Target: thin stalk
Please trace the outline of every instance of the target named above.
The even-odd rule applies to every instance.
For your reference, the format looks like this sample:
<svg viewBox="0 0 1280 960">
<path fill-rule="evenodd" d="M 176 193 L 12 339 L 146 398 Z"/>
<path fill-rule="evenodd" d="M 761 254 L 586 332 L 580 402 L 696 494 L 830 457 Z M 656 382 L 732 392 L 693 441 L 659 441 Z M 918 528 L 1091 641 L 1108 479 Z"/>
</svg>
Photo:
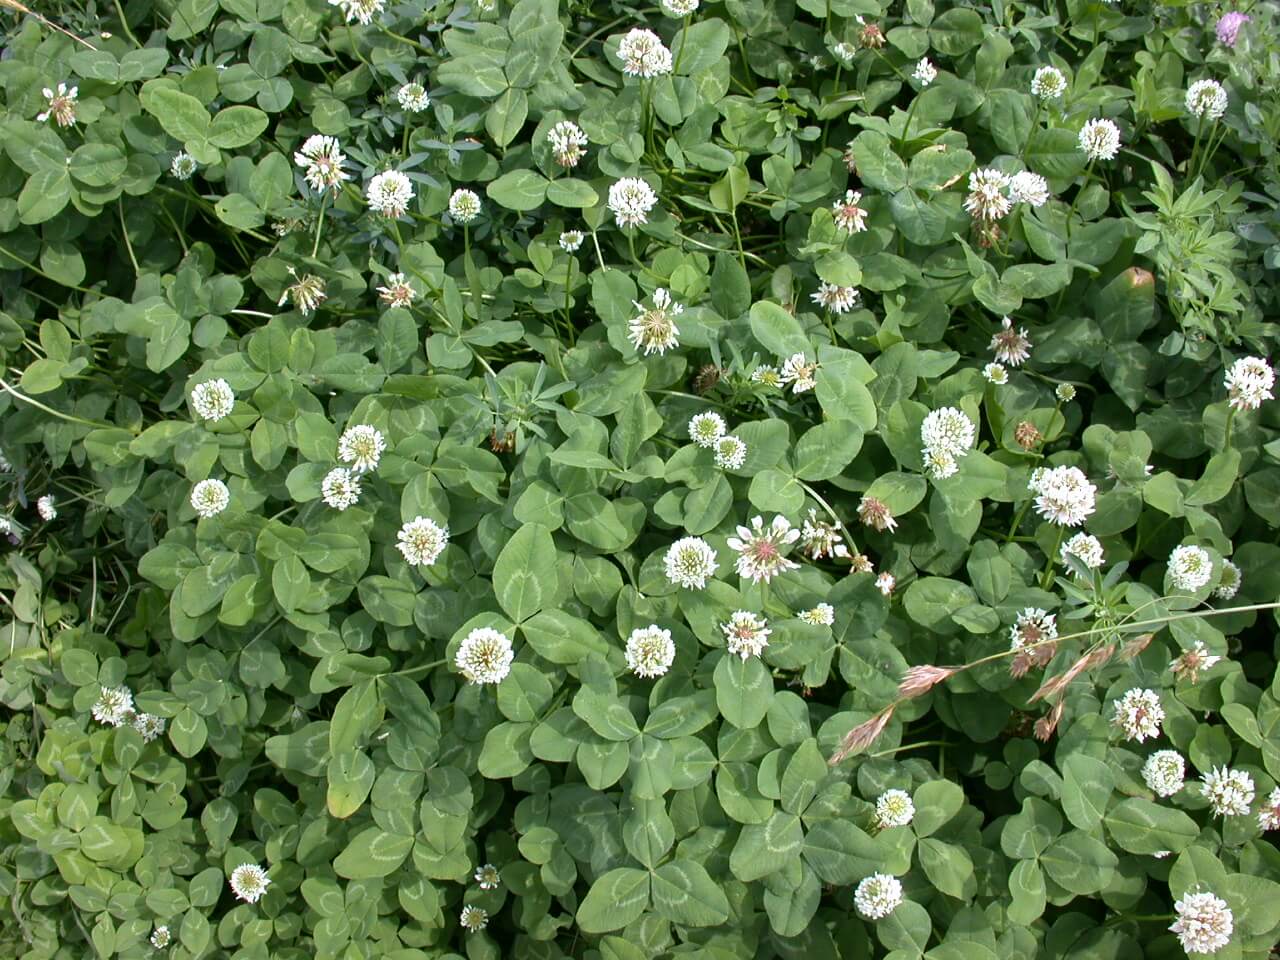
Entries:
<svg viewBox="0 0 1280 960">
<path fill-rule="evenodd" d="M 801 488 L 819 504 L 838 526 L 845 538 L 851 553 L 857 555 L 858 551 L 854 539 L 840 517 L 821 495 L 810 485 L 803 481 L 797 481 Z"/>
<path fill-rule="evenodd" d="M 1203 176 L 1206 168 L 1228 133 L 1228 130 L 1224 129 L 1221 137 L 1217 139 L 1216 144 L 1214 139 L 1219 127 L 1219 121 L 1215 118 L 1206 143 L 1206 148 L 1200 161 L 1199 168 L 1197 172 L 1197 176 Z"/>
<path fill-rule="evenodd" d="M 913 100 L 908 112 L 907 119 L 903 129 L 902 135 L 898 145 L 900 149 L 904 148 L 909 134 L 912 121 L 918 104 L 921 98 L 917 94 Z"/>
<path fill-rule="evenodd" d="M 1204 114 L 1200 114 L 1199 120 L 1193 144 L 1193 149 L 1187 167 L 1186 173 L 1189 179 L 1193 177 L 1196 166 L 1197 158 L 1205 123 Z"/>
<path fill-rule="evenodd" d="M 1079 200 L 1085 191 L 1090 181 L 1091 177 L 1096 161 L 1095 159 L 1091 159 L 1086 169 L 1083 182 L 1074 197 L 1067 216 L 1066 223 L 1066 236 L 1068 248 L 1069 247 L 1072 229 L 1072 219 Z"/>
<path fill-rule="evenodd" d="M 0 378 L 0 388 L 7 392 L 16 399 L 31 405 L 55 417 L 71 422 L 99 429 L 115 429 L 117 425 L 87 419 L 59 411 L 29 397 L 10 386 L 7 382 Z M 137 433 L 136 429 L 129 432 Z"/>
<path fill-rule="evenodd" d="M 1228 412 L 1226 421 L 1223 448 L 1224 452 L 1230 448 L 1233 422 L 1236 412 L 1236 407 L 1230 407 Z"/>
<path fill-rule="evenodd" d="M 124 33 L 135 46 L 140 48 L 143 46 L 133 33 L 125 16 L 123 8 L 120 0 L 113 0 Z"/>
<path fill-rule="evenodd" d="M 1058 525 L 1056 540 L 1054 547 L 1049 553 L 1044 571 L 1042 575 L 1041 586 L 1043 590 L 1048 590 L 1053 581 L 1052 577 L 1053 571 L 1061 546 L 1064 537 L 1065 529 L 1062 525 Z"/>
<path fill-rule="evenodd" d="M 1019 160 L 1023 160 L 1031 142 L 1038 127 L 1038 123 L 1043 104 L 1038 96 L 1036 100 L 1036 105 L 1029 131 L 1028 137 L 1019 155 Z"/>
<path fill-rule="evenodd" d="M 564 316 L 566 326 L 570 339 L 571 348 L 576 344 L 576 337 L 570 314 L 571 294 L 576 259 L 571 253 L 568 257 L 568 263 L 565 289 Z"/>
<path fill-rule="evenodd" d="M 312 254 L 311 255 L 313 259 L 317 257 L 319 244 L 324 221 L 328 198 L 328 189 L 322 193 L 322 200 L 314 238 Z"/>
<path fill-rule="evenodd" d="M 141 272 L 128 234 L 127 227 L 124 216 L 122 202 L 117 200 L 118 214 L 120 219 L 125 245 L 129 259 L 135 272 L 135 276 L 140 276 Z"/>
<path fill-rule="evenodd" d="M 685 55 L 687 44 L 687 33 L 692 14 L 688 14 L 684 18 L 679 40 L 680 46 L 675 62 L 673 70 L 673 74 L 679 74 L 680 67 Z"/>
<path fill-rule="evenodd" d="M 426 671 L 445 664 L 449 661 L 445 658 L 427 664 L 392 672 L 388 674 L 383 674 L 380 676 L 406 676 Z"/>
</svg>

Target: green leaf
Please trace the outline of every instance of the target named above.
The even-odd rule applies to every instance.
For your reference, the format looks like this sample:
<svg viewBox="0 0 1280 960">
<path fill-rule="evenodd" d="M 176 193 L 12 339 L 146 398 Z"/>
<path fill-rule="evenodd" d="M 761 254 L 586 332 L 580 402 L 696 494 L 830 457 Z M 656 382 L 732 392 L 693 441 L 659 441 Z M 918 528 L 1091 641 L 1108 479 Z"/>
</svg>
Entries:
<svg viewBox="0 0 1280 960">
<path fill-rule="evenodd" d="M 584 933 L 595 934 L 621 929 L 640 917 L 648 905 L 650 896 L 650 875 L 645 871 L 629 868 L 617 868 L 604 874 L 594 882 L 578 909 L 577 916 L 578 925 Z"/>
<path fill-rule="evenodd" d="M 333 862 L 333 868 L 337 875 L 350 880 L 362 880 L 388 876 L 402 864 L 413 847 L 414 841 L 412 837 L 390 833 L 376 827 L 370 827 L 355 835 Z"/>
<path fill-rule="evenodd" d="M 797 319 L 780 305 L 771 301 L 759 301 L 750 307 L 750 324 L 752 333 L 760 344 L 779 357 L 784 358 L 796 353 L 807 353 L 812 358 L 812 348 Z"/>
<path fill-rule="evenodd" d="M 1131 853 L 1149 855 L 1162 851 L 1181 852 L 1200 836 L 1200 829 L 1194 820 L 1182 811 L 1141 798 L 1129 798 L 1118 803 L 1106 813 L 1105 822 L 1108 832 L 1119 847 Z"/>
<path fill-rule="evenodd" d="M 651 893 L 653 909 L 659 915 L 677 924 L 699 927 L 716 926 L 729 918 L 729 905 L 721 886 L 714 881 L 703 866 L 691 860 L 675 859 L 661 866 L 652 874 Z"/>
<path fill-rule="evenodd" d="M 498 146 L 504 148 L 514 140 L 524 125 L 529 111 L 528 97 L 522 89 L 509 88 L 487 109 L 485 117 L 485 128 Z"/>
<path fill-rule="evenodd" d="M 950 780 L 932 780 L 923 784 L 914 791 L 913 800 L 916 812 L 911 825 L 918 837 L 926 837 L 934 833 L 953 818 L 963 807 L 965 799 L 964 791 L 960 786 Z"/>
<path fill-rule="evenodd" d="M 1062 803 L 1067 818 L 1074 826 L 1086 831 L 1092 830 L 1101 820 L 1115 785 L 1115 776 L 1109 764 L 1085 755 L 1077 753 L 1069 755 L 1062 763 L 1063 782 Z"/>
<path fill-rule="evenodd" d="M 851 150 L 860 179 L 868 187 L 894 194 L 906 187 L 908 182 L 907 167 L 895 152 L 892 144 L 886 135 L 877 131 L 864 130 L 852 141 Z"/>
<path fill-rule="evenodd" d="M 44 223 L 60 213 L 70 200 L 72 194 L 71 177 L 66 169 L 41 169 L 29 176 L 18 198 L 17 209 L 20 221 L 28 225 Z"/>
<path fill-rule="evenodd" d="M 540 206 L 545 199 L 550 182 L 544 177 L 529 169 L 520 169 L 503 175 L 487 185 L 486 192 L 489 197 L 500 205 L 512 210 L 523 211 L 531 210 Z"/>
<path fill-rule="evenodd" d="M 837 475 L 853 461 L 862 446 L 863 432 L 859 424 L 846 420 L 830 420 L 810 428 L 798 441 L 793 456 L 796 476 L 807 481 L 825 480 Z"/>
<path fill-rule="evenodd" d="M 1111 881 L 1118 859 L 1102 842 L 1081 831 L 1075 830 L 1065 834 L 1048 847 L 1041 855 L 1040 862 L 1048 877 L 1067 890 L 1077 894 L 1091 894 L 1104 889 Z"/>
<path fill-rule="evenodd" d="M 806 834 L 803 852 L 804 858 L 823 881 L 836 884 L 854 883 L 881 869 L 886 859 L 886 852 L 879 841 L 871 837 L 848 820 L 822 820 L 811 826 Z"/>
<path fill-rule="evenodd" d="M 182 142 L 202 142 L 207 138 L 212 120 L 209 113 L 198 99 L 177 89 L 169 79 L 151 80 L 143 86 L 140 97 L 143 107 L 156 118 L 167 133 Z"/>
<path fill-rule="evenodd" d="M 713 676 L 715 685 L 717 705 L 727 721 L 737 727 L 745 730 L 754 728 L 763 720 L 768 711 L 774 695 L 774 687 L 771 674 L 758 657 L 750 657 L 744 660 L 736 656 L 726 654 L 717 664 Z"/>
<path fill-rule="evenodd" d="M 730 870 L 736 878 L 745 882 L 757 880 L 783 869 L 787 863 L 799 854 L 805 839 L 799 817 L 791 813 L 776 811 L 769 820 L 762 824 L 749 824 L 743 827 L 730 857 Z"/>
<path fill-rule="evenodd" d="M 555 546 L 550 531 L 538 524 L 524 524 L 508 542 L 499 555 L 494 567 L 493 579 L 494 591 L 502 608 L 513 621 L 520 623 L 537 613 L 554 594 L 557 579 Z"/>
<path fill-rule="evenodd" d="M 599 196 L 594 188 L 584 181 L 571 178 L 559 178 L 550 182 L 546 189 L 546 199 L 553 203 L 563 207 L 572 208 L 587 208 L 594 207 L 599 201 Z"/>
<path fill-rule="evenodd" d="M 216 146 L 225 149 L 232 149 L 250 144 L 261 135 L 268 125 L 268 117 L 264 112 L 256 108 L 245 106 L 233 106 L 221 110 L 213 119 L 208 132 L 208 140 Z"/>
</svg>

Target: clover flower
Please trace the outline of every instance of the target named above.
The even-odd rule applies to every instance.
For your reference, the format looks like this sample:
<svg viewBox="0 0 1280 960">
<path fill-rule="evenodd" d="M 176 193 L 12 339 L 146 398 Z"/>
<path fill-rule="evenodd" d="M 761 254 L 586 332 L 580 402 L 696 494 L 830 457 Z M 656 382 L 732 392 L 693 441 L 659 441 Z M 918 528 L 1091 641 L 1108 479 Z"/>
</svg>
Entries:
<svg viewBox="0 0 1280 960">
<path fill-rule="evenodd" d="M 251 904 L 255 903 L 265 894 L 267 887 L 271 882 L 264 869 L 253 863 L 244 863 L 233 870 L 229 879 L 230 888 L 237 898 Z"/>
<path fill-rule="evenodd" d="M 148 713 L 136 713 L 133 717 L 131 724 L 136 732 L 140 735 L 145 743 L 151 742 L 163 734 L 166 723 L 164 718 Z"/>
<path fill-rule="evenodd" d="M 882 501 L 875 497 L 863 496 L 860 500 L 857 512 L 860 522 L 880 532 L 894 532 L 897 526 L 897 522 L 888 506 Z"/>
<path fill-rule="evenodd" d="M 957 458 L 947 450 L 941 450 L 925 447 L 921 450 L 925 473 L 933 479 L 946 479 L 955 475 L 959 470 Z"/>
<path fill-rule="evenodd" d="M 1100 566 L 1103 560 L 1103 549 L 1099 540 L 1094 536 L 1083 533 L 1077 533 L 1065 542 L 1060 549 L 1060 557 L 1065 565 L 1069 557 L 1074 557 L 1086 568 L 1092 570 Z"/>
<path fill-rule="evenodd" d="M 767 638 L 771 632 L 765 619 L 747 611 L 738 610 L 733 613 L 727 623 L 720 626 L 726 637 L 728 652 L 745 660 L 752 656 L 760 656 L 764 648 L 768 646 Z"/>
<path fill-rule="evenodd" d="M 723 469 L 733 470 L 741 468 L 745 462 L 747 454 L 747 445 L 736 436 L 727 435 L 716 441 L 714 448 L 714 463 Z"/>
<path fill-rule="evenodd" d="M 430 106 L 430 98 L 428 93 L 421 83 L 414 81 L 403 85 L 396 91 L 396 98 L 401 108 L 410 113 L 417 113 L 425 111 Z"/>
<path fill-rule="evenodd" d="M 477 867 L 474 873 L 474 879 L 481 889 L 486 891 L 495 889 L 499 886 L 500 876 L 498 870 L 493 864 L 487 863 Z"/>
<path fill-rule="evenodd" d="M 911 823 L 915 813 L 915 808 L 911 797 L 907 792 L 900 789 L 889 789 L 880 795 L 875 804 L 877 825 L 883 829 L 892 827 L 905 826 Z"/>
<path fill-rule="evenodd" d="M 679 19 L 689 15 L 696 11 L 699 5 L 699 0 L 661 0 L 661 6 L 664 13 L 668 16 L 677 19 Z"/>
<path fill-rule="evenodd" d="M 51 494 L 44 494 L 37 499 L 36 507 L 37 512 L 41 519 L 48 522 L 53 520 L 58 516 L 55 504 L 55 497 Z"/>
<path fill-rule="evenodd" d="M 937 69 L 927 58 L 923 58 L 918 61 L 912 76 L 920 83 L 922 87 L 926 87 L 932 83 L 937 77 Z"/>
<path fill-rule="evenodd" d="M 757 516 L 752 519 L 750 528 L 741 525 L 737 526 L 737 536 L 727 539 L 727 545 L 738 553 L 735 567 L 739 576 L 750 579 L 755 583 L 770 582 L 773 577 L 790 570 L 799 569 L 799 564 L 786 558 L 782 551 L 801 537 L 801 530 L 794 529 L 785 517 L 777 514 L 767 528 L 761 516 Z"/>
<path fill-rule="evenodd" d="M 1222 563 L 1222 569 L 1218 586 L 1213 591 L 1214 596 L 1220 599 L 1229 600 L 1233 599 L 1239 591 L 1243 578 L 1242 572 L 1238 565 L 1228 559 L 1224 559 Z"/>
<path fill-rule="evenodd" d="M 361 492 L 361 486 L 358 474 L 345 468 L 339 467 L 332 470 L 323 478 L 321 486 L 322 498 L 325 504 L 339 511 L 344 511 L 357 503 Z"/>
<path fill-rule="evenodd" d="M 639 178 L 628 177 L 620 179 L 610 186 L 608 198 L 608 207 L 614 213 L 617 224 L 621 227 L 639 226 L 648 222 L 648 213 L 656 205 L 658 198 L 647 182 Z"/>
<path fill-rule="evenodd" d="M 450 197 L 448 206 L 449 214 L 456 223 L 465 225 L 474 221 L 478 216 L 481 210 L 481 202 L 478 194 L 469 189 L 459 188 L 454 191 Z"/>
<path fill-rule="evenodd" d="M 779 369 L 772 365 L 760 365 L 755 368 L 752 373 L 750 378 L 752 382 L 759 383 L 773 387 L 782 387 L 781 375 Z"/>
<path fill-rule="evenodd" d="M 810 364 L 804 353 L 796 353 L 789 357 L 783 362 L 779 375 L 779 384 L 783 386 L 790 384 L 794 394 L 799 394 L 812 389 L 816 386 L 816 372 L 819 366 L 816 360 Z"/>
<path fill-rule="evenodd" d="M 719 414 L 708 411 L 694 415 L 689 421 L 688 428 L 690 438 L 698 447 L 711 448 L 725 433 L 727 428 L 724 420 Z"/>
<path fill-rule="evenodd" d="M 585 149 L 589 142 L 587 136 L 577 124 L 568 120 L 562 120 L 549 129 L 546 140 L 551 144 L 553 156 L 557 164 L 566 168 L 574 168 L 586 153 Z"/>
<path fill-rule="evenodd" d="M 1055 395 L 1056 399 L 1063 403 L 1072 401 L 1076 395 L 1076 388 L 1071 384 L 1067 383 L 1063 383 L 1058 385 L 1055 391 Z"/>
<path fill-rule="evenodd" d="M 1062 96 L 1066 89 L 1067 83 L 1066 78 L 1060 70 L 1053 66 L 1046 65 L 1040 67 L 1036 70 L 1031 83 L 1031 93 L 1042 101 L 1048 101 Z"/>
<path fill-rule="evenodd" d="M 638 677 L 650 679 L 662 676 L 667 673 L 675 658 L 675 647 L 670 631 L 652 624 L 646 628 L 637 628 L 632 631 L 625 648 L 625 659 L 628 666 Z"/>
<path fill-rule="evenodd" d="M 374 176 L 367 185 L 366 196 L 371 210 L 391 219 L 396 219 L 403 215 L 414 196 L 413 186 L 410 180 L 404 173 L 394 170 L 388 170 Z"/>
<path fill-rule="evenodd" d="M 386 285 L 376 287 L 380 300 L 392 308 L 407 308 L 411 306 L 417 297 L 417 292 L 409 282 L 405 274 L 400 272 L 388 274 Z"/>
<path fill-rule="evenodd" d="M 646 356 L 656 353 L 661 354 L 678 345 L 678 330 L 674 318 L 684 312 L 684 306 L 674 302 L 668 290 L 660 287 L 655 290 L 652 296 L 654 307 L 647 308 L 636 300 L 632 303 L 640 313 L 630 321 L 628 338 L 638 351 L 642 350 Z"/>
<path fill-rule="evenodd" d="M 890 596 L 893 592 L 896 586 L 896 579 L 892 573 L 884 571 L 877 576 L 874 582 L 875 587 L 886 597 Z"/>
<path fill-rule="evenodd" d="M 101 723 L 116 727 L 126 722 L 133 713 L 133 694 L 125 685 L 115 687 L 101 687 L 99 695 L 90 710 L 94 719 Z"/>
<path fill-rule="evenodd" d="M 397 547 L 407 562 L 412 565 L 433 565 L 448 544 L 449 536 L 448 527 L 439 525 L 429 518 L 418 516 L 404 524 L 399 531 Z"/>
<path fill-rule="evenodd" d="M 1182 545 L 1173 550 L 1168 561 L 1168 576 L 1172 584 L 1178 589 L 1190 592 L 1197 591 L 1209 582 L 1212 571 L 1212 559 L 1205 549 L 1192 545 Z"/>
<path fill-rule="evenodd" d="M 386 442 L 380 431 L 371 425 L 359 424 L 347 428 L 338 441 L 338 456 L 341 461 L 350 465 L 354 473 L 368 472 L 377 468 L 381 455 L 386 450 Z"/>
<path fill-rule="evenodd" d="M 861 193 L 853 190 L 848 189 L 843 200 L 837 200 L 832 203 L 833 218 L 837 227 L 842 230 L 849 233 L 863 232 L 867 230 L 866 221 L 868 215 L 867 211 L 860 206 Z"/>
<path fill-rule="evenodd" d="M 1194 116 L 1217 120 L 1225 114 L 1228 104 L 1228 96 L 1222 85 L 1213 79 L 1204 79 L 1191 84 L 1186 93 L 1185 105 L 1188 112 Z"/>
<path fill-rule="evenodd" d="M 74 86 L 68 87 L 66 83 L 60 82 L 55 90 L 47 87 L 42 90 L 43 95 L 47 101 L 47 108 L 36 117 L 37 121 L 44 123 L 52 117 L 59 126 L 65 127 L 75 125 L 78 87 Z"/>
<path fill-rule="evenodd" d="M 975 170 L 970 176 L 968 183 L 969 192 L 964 202 L 964 207 L 975 219 L 996 220 L 1006 215 L 1012 207 L 1006 192 L 1010 184 L 1010 178 L 999 170 L 988 168 Z"/>
<path fill-rule="evenodd" d="M 861 553 L 854 553 L 849 557 L 851 564 L 851 574 L 856 573 L 870 573 L 874 572 L 874 565 L 866 555 Z"/>
<path fill-rule="evenodd" d="M 503 633 L 488 627 L 472 629 L 459 645 L 455 657 L 455 664 L 458 670 L 471 683 L 479 685 L 500 683 L 509 673 L 514 656 L 511 640 Z"/>
<path fill-rule="evenodd" d="M 1041 175 L 1028 171 L 1023 171 L 1012 175 L 1009 179 L 1009 198 L 1012 203 L 1026 203 L 1037 208 L 1046 203 L 1050 196 L 1049 189 L 1046 179 Z"/>
<path fill-rule="evenodd" d="M 935 451 L 943 451 L 956 457 L 965 455 L 973 444 L 976 434 L 976 428 L 966 414 L 954 407 L 944 407 L 926 414 L 921 427 L 921 439 L 925 449 Z"/>
<path fill-rule="evenodd" d="M 460 915 L 460 924 L 471 934 L 485 929 L 488 923 L 488 912 L 482 908 L 468 905 L 463 908 Z"/>
<path fill-rule="evenodd" d="M 670 51 L 662 42 L 658 35 L 648 29 L 634 28 L 623 37 L 618 46 L 617 51 L 619 59 L 623 61 L 623 73 L 629 76 L 634 76 L 647 79 L 662 75 L 669 74 L 672 70 L 672 57 Z"/>
<path fill-rule="evenodd" d="M 1004 385 L 1008 383 L 1008 372 L 1004 366 L 994 362 L 986 364 L 983 368 L 983 374 L 985 379 L 994 385 Z"/>
<path fill-rule="evenodd" d="M 168 947 L 172 939 L 170 930 L 167 925 L 157 925 L 150 936 L 149 941 L 154 948 L 161 949 Z"/>
<path fill-rule="evenodd" d="M 1147 787 L 1163 799 L 1175 794 L 1181 790 L 1185 781 L 1185 760 L 1177 750 L 1159 750 L 1149 756 L 1142 769 L 1142 775 Z"/>
<path fill-rule="evenodd" d="M 835 285 L 824 281 L 820 283 L 819 290 L 811 295 L 811 300 L 836 314 L 842 314 L 850 311 L 856 307 L 860 298 L 860 293 L 856 287 Z"/>
<path fill-rule="evenodd" d="M 1197 640 L 1191 649 L 1184 651 L 1170 663 L 1170 670 L 1178 679 L 1185 678 L 1194 683 L 1198 681 L 1199 671 L 1207 671 L 1223 659 L 1217 655 L 1210 654 L 1202 641 Z"/>
<path fill-rule="evenodd" d="M 228 488 L 221 480 L 213 479 L 206 479 L 195 484 L 190 495 L 190 502 L 192 507 L 201 518 L 210 518 L 224 511 L 229 504 L 230 496 Z"/>
<path fill-rule="evenodd" d="M 1280 787 L 1273 789 L 1264 802 L 1263 808 L 1259 811 L 1258 816 L 1259 830 L 1266 831 L 1280 829 Z"/>
<path fill-rule="evenodd" d="M 325 281 L 320 277 L 309 273 L 299 276 L 292 267 L 288 267 L 289 272 L 294 278 L 295 282 L 284 289 L 278 301 L 278 306 L 282 306 L 291 300 L 302 315 L 307 316 L 314 312 L 327 298 Z"/>
<path fill-rule="evenodd" d="M 816 509 L 810 507 L 807 517 L 801 525 L 799 542 L 801 553 L 813 560 L 819 560 L 829 557 L 847 558 L 849 554 L 848 548 L 843 541 L 842 535 L 837 525 L 818 518 Z"/>
<path fill-rule="evenodd" d="M 1231 11 L 1223 15 L 1218 21 L 1215 27 L 1215 33 L 1218 40 L 1232 49 L 1236 44 L 1241 27 L 1252 19 L 1249 15 L 1235 11 Z"/>
<path fill-rule="evenodd" d="M 1265 359 L 1258 357 L 1245 357 L 1235 361 L 1225 374 L 1224 383 L 1228 391 L 1230 406 L 1237 410 L 1251 410 L 1258 409 L 1263 401 L 1273 399 L 1272 389 L 1275 383 L 1274 371 Z"/>
<path fill-rule="evenodd" d="M 198 417 L 206 421 L 215 422 L 225 418 L 232 412 L 234 405 L 234 394 L 226 380 L 220 378 L 202 382 L 192 388 L 191 405 Z"/>
<path fill-rule="evenodd" d="M 1113 721 L 1125 735 L 1127 739 L 1141 742 L 1158 737 L 1165 714 L 1158 694 L 1150 689 L 1133 688 L 1127 691 L 1115 705 Z"/>
<path fill-rule="evenodd" d="M 559 237 L 559 244 L 562 249 L 569 253 L 574 253 L 580 248 L 584 240 L 584 234 L 579 231 L 574 230 L 562 232 Z"/>
<path fill-rule="evenodd" d="M 351 177 L 342 169 L 346 159 L 340 148 L 339 141 L 334 137 L 315 134 L 308 138 L 294 155 L 295 164 L 304 169 L 304 179 L 315 191 L 320 192 L 330 189 L 337 191 L 341 189 L 342 183 Z"/>
<path fill-rule="evenodd" d="M 1014 367 L 1019 366 L 1030 357 L 1031 342 L 1025 328 L 1014 328 L 1011 319 L 1007 316 L 1002 318 L 1001 328 L 992 337 L 988 348 L 994 352 L 996 361 Z"/>
<path fill-rule="evenodd" d="M 814 608 L 800 612 L 797 616 L 802 621 L 813 625 L 830 626 L 834 624 L 834 607 L 826 603 L 819 603 Z"/>
<path fill-rule="evenodd" d="M 1080 148 L 1089 160 L 1110 160 L 1117 156 L 1121 143 L 1120 131 L 1115 123 L 1107 119 L 1091 119 L 1085 123 L 1079 133 L 1078 142 Z"/>
<path fill-rule="evenodd" d="M 1052 468 L 1033 471 L 1029 486 L 1037 495 L 1034 502 L 1036 512 L 1044 519 L 1062 526 L 1080 526 L 1095 510 L 1096 486 L 1089 482 L 1084 473 L 1074 466 L 1060 466 Z"/>
<path fill-rule="evenodd" d="M 855 890 L 854 901 L 856 909 L 863 917 L 873 920 L 881 919 L 891 914 L 903 900 L 903 891 L 899 879 L 887 874 L 876 873 L 860 881 Z"/>
<path fill-rule="evenodd" d="M 385 7 L 385 0 L 328 0 L 329 4 L 340 8 L 347 23 L 358 22 L 363 25 L 368 25 Z"/>
<path fill-rule="evenodd" d="M 841 41 L 835 44 L 832 48 L 832 52 L 846 65 L 851 64 L 857 51 L 855 47 L 849 43 Z M 819 64 L 815 63 L 815 67 Z"/>
<path fill-rule="evenodd" d="M 1010 649 L 1015 655 L 1010 667 L 1010 674 L 1015 677 L 1022 677 L 1033 667 L 1042 668 L 1051 661 L 1056 651 L 1056 640 L 1058 633 L 1055 616 L 1040 608 L 1026 607 L 1019 613 L 1010 629 Z"/>
<path fill-rule="evenodd" d="M 703 589 L 706 585 L 706 580 L 712 576 L 718 567 L 715 552 L 706 541 L 698 537 L 685 537 L 672 544 L 665 555 L 664 562 L 666 576 L 671 583 L 690 589 Z"/>
<path fill-rule="evenodd" d="M 1207 954 L 1216 952 L 1228 944 L 1233 930 L 1233 914 L 1225 901 L 1209 892 L 1195 892 L 1186 894 L 1175 902 L 1176 919 L 1168 929 L 1176 934 L 1184 950 L 1189 954 Z"/>
<path fill-rule="evenodd" d="M 1211 769 L 1203 778 L 1202 791 L 1214 814 L 1219 816 L 1238 815 L 1247 815 L 1255 794 L 1255 783 L 1247 772 L 1222 766 Z"/>
<path fill-rule="evenodd" d="M 183 181 L 188 180 L 193 175 L 197 168 L 197 164 L 193 157 L 184 151 L 180 151 L 171 161 L 170 170 L 171 175 L 177 179 Z"/>
</svg>

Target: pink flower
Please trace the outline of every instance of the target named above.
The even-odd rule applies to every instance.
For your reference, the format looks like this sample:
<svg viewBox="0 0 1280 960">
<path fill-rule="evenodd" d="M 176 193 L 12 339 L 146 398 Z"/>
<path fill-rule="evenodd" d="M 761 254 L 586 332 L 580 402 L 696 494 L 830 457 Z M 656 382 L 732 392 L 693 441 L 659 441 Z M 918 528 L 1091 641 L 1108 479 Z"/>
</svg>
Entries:
<svg viewBox="0 0 1280 960">
<path fill-rule="evenodd" d="M 1251 17 L 1245 14 L 1233 11 L 1225 14 L 1220 18 L 1216 26 L 1216 33 L 1218 40 L 1229 47 L 1234 47 L 1237 41 L 1240 28 L 1246 23 L 1251 21 Z"/>
</svg>

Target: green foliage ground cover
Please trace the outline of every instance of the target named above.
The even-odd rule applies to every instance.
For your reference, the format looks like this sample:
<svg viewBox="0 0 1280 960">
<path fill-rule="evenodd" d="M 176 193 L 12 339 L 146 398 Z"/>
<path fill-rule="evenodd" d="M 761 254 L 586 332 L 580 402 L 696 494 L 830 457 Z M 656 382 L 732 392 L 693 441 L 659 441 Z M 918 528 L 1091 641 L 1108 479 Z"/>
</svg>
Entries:
<svg viewBox="0 0 1280 960">
<path fill-rule="evenodd" d="M 1267 958 L 1280 934 L 1280 702 L 1275 609 L 1280 593 L 1280 407 L 1272 395 L 1280 236 L 1280 50 L 1276 4 L 788 0 L 625 2 L 305 0 L 119 0 L 12 13 L 0 63 L 0 527 L 9 540 L 0 569 L 0 952 L 29 958 L 708 958 Z"/>
</svg>

